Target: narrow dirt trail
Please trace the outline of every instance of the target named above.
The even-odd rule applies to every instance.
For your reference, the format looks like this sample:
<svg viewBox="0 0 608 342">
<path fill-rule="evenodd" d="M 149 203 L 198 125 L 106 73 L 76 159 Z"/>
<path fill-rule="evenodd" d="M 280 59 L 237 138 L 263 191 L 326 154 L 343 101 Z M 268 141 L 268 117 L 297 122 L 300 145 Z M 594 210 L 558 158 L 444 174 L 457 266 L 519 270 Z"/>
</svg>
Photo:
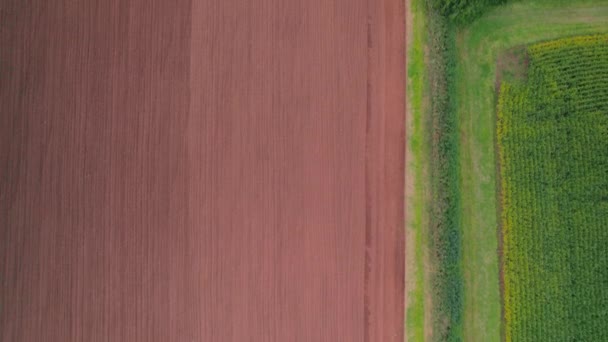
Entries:
<svg viewBox="0 0 608 342">
<path fill-rule="evenodd" d="M 138 0 L 44 1 L 0 0 L 0 313 L 0 341 L 402 341 L 404 300 L 404 211 L 405 13 L 403 1 L 342 0 L 334 1 Z"/>
</svg>

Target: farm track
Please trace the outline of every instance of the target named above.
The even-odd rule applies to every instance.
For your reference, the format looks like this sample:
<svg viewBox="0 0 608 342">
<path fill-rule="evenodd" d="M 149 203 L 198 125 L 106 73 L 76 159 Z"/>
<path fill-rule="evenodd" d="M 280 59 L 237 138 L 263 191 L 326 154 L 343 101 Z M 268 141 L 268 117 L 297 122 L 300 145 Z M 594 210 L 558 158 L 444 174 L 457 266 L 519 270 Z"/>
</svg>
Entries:
<svg viewBox="0 0 608 342">
<path fill-rule="evenodd" d="M 404 300 L 404 214 L 405 12 L 402 0 L 309 1 L 161 0 L 24 1 L 0 0 L 0 299 L 0 341 L 402 341 Z"/>
</svg>

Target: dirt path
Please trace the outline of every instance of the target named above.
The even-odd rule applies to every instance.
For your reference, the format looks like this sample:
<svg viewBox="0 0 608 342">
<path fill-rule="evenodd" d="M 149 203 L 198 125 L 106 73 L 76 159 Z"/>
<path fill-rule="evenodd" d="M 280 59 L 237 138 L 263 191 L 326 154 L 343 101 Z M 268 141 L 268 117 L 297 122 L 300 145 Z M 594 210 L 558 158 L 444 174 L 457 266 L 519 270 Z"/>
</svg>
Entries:
<svg viewBox="0 0 608 342">
<path fill-rule="evenodd" d="M 0 308 L 0 341 L 403 341 L 404 243 L 404 10 L 402 0 L 362 0 L 314 1 L 158 0 L 26 1 L 0 0 Z"/>
</svg>

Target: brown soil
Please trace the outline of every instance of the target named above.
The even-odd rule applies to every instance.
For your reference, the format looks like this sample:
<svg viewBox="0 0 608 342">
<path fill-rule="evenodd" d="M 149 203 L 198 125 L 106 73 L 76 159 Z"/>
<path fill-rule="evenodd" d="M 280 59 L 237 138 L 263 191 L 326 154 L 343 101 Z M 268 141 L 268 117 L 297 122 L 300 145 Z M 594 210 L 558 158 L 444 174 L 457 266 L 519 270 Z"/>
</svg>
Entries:
<svg viewBox="0 0 608 342">
<path fill-rule="evenodd" d="M 405 61 L 404 6 L 401 0 L 340 0 L 336 1 L 138 0 L 0 0 L 0 341 L 403 341 L 404 296 L 404 163 Z"/>
<path fill-rule="evenodd" d="M 525 45 L 519 45 L 502 52 L 498 55 L 496 65 L 495 91 L 497 94 L 500 89 L 500 85 L 503 80 L 513 82 L 517 82 L 523 80 L 527 77 L 527 71 L 529 64 L 529 57 L 528 57 Z"/>
</svg>

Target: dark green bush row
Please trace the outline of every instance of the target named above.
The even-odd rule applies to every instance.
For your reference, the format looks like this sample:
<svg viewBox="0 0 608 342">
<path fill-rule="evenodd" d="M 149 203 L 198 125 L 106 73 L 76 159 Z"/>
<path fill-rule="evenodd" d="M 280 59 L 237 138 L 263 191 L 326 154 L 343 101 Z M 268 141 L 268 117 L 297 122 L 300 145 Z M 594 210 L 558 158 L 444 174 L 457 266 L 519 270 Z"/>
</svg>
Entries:
<svg viewBox="0 0 608 342">
<path fill-rule="evenodd" d="M 430 173 L 432 188 L 432 196 L 430 225 L 432 260 L 435 267 L 433 274 L 433 336 L 436 341 L 460 341 L 462 337 L 462 313 L 463 307 L 462 292 L 463 282 L 460 264 L 461 258 L 460 208 L 459 193 L 458 131 L 456 113 L 453 97 L 455 61 L 455 44 L 454 31 L 449 20 L 435 8 L 429 0 L 427 8 L 429 33 L 428 75 L 430 90 L 430 123 L 431 131 L 429 137 L 432 155 Z"/>
<path fill-rule="evenodd" d="M 459 25 L 466 24 L 477 18 L 490 6 L 501 4 L 506 2 L 506 0 L 430 0 L 433 7 L 437 12 Z"/>
</svg>

